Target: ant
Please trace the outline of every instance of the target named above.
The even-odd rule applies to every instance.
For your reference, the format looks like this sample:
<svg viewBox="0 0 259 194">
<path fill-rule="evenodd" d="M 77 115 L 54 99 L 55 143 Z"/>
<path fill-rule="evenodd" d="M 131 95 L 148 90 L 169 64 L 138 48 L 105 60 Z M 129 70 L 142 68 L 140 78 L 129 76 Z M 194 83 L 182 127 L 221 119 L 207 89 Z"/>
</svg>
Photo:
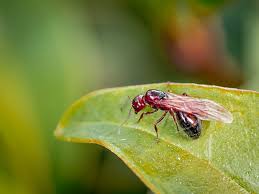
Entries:
<svg viewBox="0 0 259 194">
<path fill-rule="evenodd" d="M 193 139 L 196 139 L 200 136 L 202 127 L 201 120 L 215 120 L 220 121 L 226 123 L 231 123 L 233 119 L 230 112 L 220 105 L 210 100 L 194 98 L 189 96 L 185 93 L 179 95 L 169 92 L 164 92 L 160 90 L 150 89 L 144 94 L 137 95 L 132 101 L 132 107 L 135 111 L 136 114 L 146 107 L 146 106 L 150 106 L 153 110 L 148 112 L 144 112 L 139 116 L 138 123 L 143 119 L 144 115 L 152 114 L 160 110 L 164 111 L 163 115 L 154 123 L 154 127 L 156 134 L 158 140 L 158 129 L 157 125 L 164 119 L 168 112 L 173 118 L 176 125 L 178 131 L 179 131 L 178 124 L 182 127 L 187 135 Z"/>
</svg>

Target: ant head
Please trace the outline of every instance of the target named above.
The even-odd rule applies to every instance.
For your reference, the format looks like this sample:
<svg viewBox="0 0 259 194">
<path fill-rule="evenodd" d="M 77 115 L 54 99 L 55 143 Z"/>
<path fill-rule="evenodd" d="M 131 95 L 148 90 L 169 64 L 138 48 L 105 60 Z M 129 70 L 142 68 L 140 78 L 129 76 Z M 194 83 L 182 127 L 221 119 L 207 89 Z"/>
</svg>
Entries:
<svg viewBox="0 0 259 194">
<path fill-rule="evenodd" d="M 144 108 L 145 108 L 146 104 L 144 99 L 143 96 L 144 95 L 139 95 L 135 97 L 132 101 L 132 106 L 134 109 L 136 114 Z"/>
</svg>

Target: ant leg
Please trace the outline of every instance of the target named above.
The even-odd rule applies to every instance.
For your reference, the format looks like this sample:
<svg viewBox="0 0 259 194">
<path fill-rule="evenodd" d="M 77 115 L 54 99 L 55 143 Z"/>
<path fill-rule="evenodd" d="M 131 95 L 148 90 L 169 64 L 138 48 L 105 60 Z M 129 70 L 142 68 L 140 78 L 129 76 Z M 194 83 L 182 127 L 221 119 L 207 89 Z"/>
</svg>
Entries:
<svg viewBox="0 0 259 194">
<path fill-rule="evenodd" d="M 176 125 L 177 131 L 179 132 L 178 124 L 175 117 L 175 112 L 171 111 L 170 113 L 172 116 Z"/>
<path fill-rule="evenodd" d="M 154 128 L 156 132 L 157 140 L 158 138 L 158 130 L 157 126 L 164 118 L 168 112 L 169 111 L 165 111 L 163 115 L 155 122 L 154 127 Z"/>
<path fill-rule="evenodd" d="M 142 113 L 137 122 L 138 123 L 142 120 L 144 115 L 146 115 L 154 113 L 158 111 L 158 109 L 154 109 L 153 111 L 147 112 Z"/>
</svg>

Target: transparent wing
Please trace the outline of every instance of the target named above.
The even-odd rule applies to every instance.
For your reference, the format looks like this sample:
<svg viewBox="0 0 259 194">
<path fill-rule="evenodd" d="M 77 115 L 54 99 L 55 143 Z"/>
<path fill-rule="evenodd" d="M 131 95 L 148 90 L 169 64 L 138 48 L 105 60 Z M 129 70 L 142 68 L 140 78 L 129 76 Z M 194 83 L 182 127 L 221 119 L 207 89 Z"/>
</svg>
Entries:
<svg viewBox="0 0 259 194">
<path fill-rule="evenodd" d="M 231 123 L 233 120 L 232 114 L 230 112 L 220 105 L 210 100 L 194 98 L 189 96 L 176 95 L 171 93 L 166 93 L 168 94 L 168 98 L 161 101 L 160 100 L 160 104 L 164 106 L 168 106 L 172 107 L 172 109 L 193 114 L 202 120 L 215 120 L 220 121 L 226 123 Z"/>
</svg>

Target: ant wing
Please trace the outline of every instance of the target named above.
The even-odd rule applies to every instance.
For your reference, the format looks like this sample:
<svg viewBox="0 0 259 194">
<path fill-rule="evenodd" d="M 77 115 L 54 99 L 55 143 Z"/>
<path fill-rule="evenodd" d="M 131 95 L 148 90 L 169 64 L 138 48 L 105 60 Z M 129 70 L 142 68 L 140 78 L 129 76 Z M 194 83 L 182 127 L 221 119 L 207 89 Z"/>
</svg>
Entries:
<svg viewBox="0 0 259 194">
<path fill-rule="evenodd" d="M 166 93 L 168 94 L 168 98 L 167 99 L 163 99 L 160 103 L 165 106 L 169 106 L 174 110 L 189 113 L 194 115 L 198 117 L 199 119 L 204 120 L 215 120 L 220 121 L 226 123 L 232 123 L 233 119 L 232 115 L 230 112 L 220 105 L 210 100 L 194 98 L 189 96 L 176 95 L 171 93 Z"/>
</svg>

